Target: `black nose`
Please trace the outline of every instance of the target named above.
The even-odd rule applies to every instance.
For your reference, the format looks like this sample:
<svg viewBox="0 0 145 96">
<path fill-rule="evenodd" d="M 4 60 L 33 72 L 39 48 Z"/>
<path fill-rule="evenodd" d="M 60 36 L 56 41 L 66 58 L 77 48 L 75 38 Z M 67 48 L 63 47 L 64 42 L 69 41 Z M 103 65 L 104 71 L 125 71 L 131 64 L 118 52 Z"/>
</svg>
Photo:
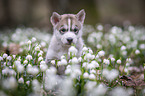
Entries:
<svg viewBox="0 0 145 96">
<path fill-rule="evenodd" d="M 67 39 L 68 43 L 71 44 L 73 40 L 74 39 L 70 37 L 68 38 Z"/>
</svg>

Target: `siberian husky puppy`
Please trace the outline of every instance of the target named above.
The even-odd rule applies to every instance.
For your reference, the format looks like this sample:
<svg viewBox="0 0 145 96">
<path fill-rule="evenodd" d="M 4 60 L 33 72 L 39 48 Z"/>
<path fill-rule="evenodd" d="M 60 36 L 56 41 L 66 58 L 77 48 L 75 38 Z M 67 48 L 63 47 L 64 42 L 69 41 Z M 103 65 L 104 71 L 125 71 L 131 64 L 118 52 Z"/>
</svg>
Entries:
<svg viewBox="0 0 145 96">
<path fill-rule="evenodd" d="M 83 42 L 82 36 L 83 32 L 82 32 L 84 20 L 85 18 L 85 12 L 83 9 L 76 14 L 66 14 L 60 15 L 56 12 L 53 12 L 52 16 L 51 17 L 51 22 L 53 26 L 53 35 L 49 46 L 48 49 L 46 56 L 46 62 L 47 64 L 49 60 L 54 59 L 60 59 L 61 56 L 65 54 L 68 54 L 68 49 L 70 48 L 71 44 L 74 44 L 76 47 L 78 51 L 77 56 L 77 57 L 81 56 L 81 51 L 83 47 L 84 43 Z"/>
</svg>

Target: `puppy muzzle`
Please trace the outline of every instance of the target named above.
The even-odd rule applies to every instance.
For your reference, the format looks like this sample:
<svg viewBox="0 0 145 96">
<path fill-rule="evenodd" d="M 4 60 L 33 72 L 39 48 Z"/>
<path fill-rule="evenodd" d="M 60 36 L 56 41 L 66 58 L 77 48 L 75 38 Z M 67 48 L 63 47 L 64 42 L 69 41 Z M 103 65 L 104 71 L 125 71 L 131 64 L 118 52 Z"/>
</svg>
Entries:
<svg viewBox="0 0 145 96">
<path fill-rule="evenodd" d="M 67 38 L 67 42 L 70 46 L 73 42 L 73 38 L 69 37 Z"/>
</svg>

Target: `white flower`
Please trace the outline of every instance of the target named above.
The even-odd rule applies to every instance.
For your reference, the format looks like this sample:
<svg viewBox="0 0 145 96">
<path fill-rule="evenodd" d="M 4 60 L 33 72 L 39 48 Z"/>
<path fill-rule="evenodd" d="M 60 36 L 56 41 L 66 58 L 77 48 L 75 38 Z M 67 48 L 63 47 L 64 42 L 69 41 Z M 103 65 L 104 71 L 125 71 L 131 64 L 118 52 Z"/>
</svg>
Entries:
<svg viewBox="0 0 145 96">
<path fill-rule="evenodd" d="M 0 56 L 0 61 L 4 60 L 2 59 L 4 58 Z"/>
<path fill-rule="evenodd" d="M 65 59 L 65 56 L 63 55 L 62 54 L 61 59 Z"/>
<path fill-rule="evenodd" d="M 59 96 L 76 96 L 76 94 L 75 90 L 73 86 L 73 82 L 72 79 L 68 78 L 66 79 L 64 79 L 61 84 L 61 88 L 58 90 L 62 90 L 59 92 Z"/>
<path fill-rule="evenodd" d="M 89 53 L 93 54 L 93 52 L 91 48 L 89 48 Z"/>
<path fill-rule="evenodd" d="M 101 57 L 105 55 L 105 52 L 102 50 L 98 52 L 99 57 Z"/>
<path fill-rule="evenodd" d="M 38 54 L 38 57 L 42 56 L 42 53 L 40 51 Z"/>
<path fill-rule="evenodd" d="M 87 69 L 91 69 L 95 68 L 95 65 L 91 63 L 87 65 Z"/>
<path fill-rule="evenodd" d="M 113 69 L 110 71 L 106 69 L 103 69 L 103 74 L 102 72 L 103 75 L 106 79 L 111 81 L 115 79 L 119 74 L 118 70 L 114 69 Z"/>
<path fill-rule="evenodd" d="M 96 71 L 93 69 L 91 69 L 90 72 L 92 74 L 96 74 Z"/>
<path fill-rule="evenodd" d="M 35 49 L 35 51 L 40 51 L 40 46 L 36 46 Z"/>
<path fill-rule="evenodd" d="M 25 59 L 23 63 L 26 64 L 29 62 L 26 60 Z"/>
<path fill-rule="evenodd" d="M 99 55 L 97 54 L 95 58 L 98 59 L 99 59 Z"/>
<path fill-rule="evenodd" d="M 72 55 L 76 55 L 78 51 L 74 46 L 71 46 L 69 49 L 69 54 L 72 53 Z"/>
<path fill-rule="evenodd" d="M 6 68 L 2 70 L 2 73 L 3 75 L 7 75 L 9 72 L 9 68 L 7 66 Z"/>
<path fill-rule="evenodd" d="M 40 43 L 42 47 L 45 47 L 46 45 L 46 43 L 44 42 L 42 42 Z"/>
<path fill-rule="evenodd" d="M 129 71 L 127 67 L 126 69 L 125 67 L 124 72 L 128 73 L 128 71 Z"/>
<path fill-rule="evenodd" d="M 67 65 L 66 69 L 67 67 L 67 69 L 71 69 L 71 65 Z"/>
<path fill-rule="evenodd" d="M 26 81 L 26 84 L 29 86 L 30 85 L 30 81 Z"/>
<path fill-rule="evenodd" d="M 15 60 L 16 55 L 12 55 Z"/>
<path fill-rule="evenodd" d="M 6 62 L 4 62 L 3 66 L 5 67 L 6 66 Z"/>
<path fill-rule="evenodd" d="M 42 89 L 41 88 L 39 81 L 36 79 L 35 78 L 32 82 L 32 87 L 34 92 L 38 92 Z"/>
<path fill-rule="evenodd" d="M 36 75 L 40 72 L 39 71 L 38 67 L 34 66 L 35 67 L 30 66 L 27 66 L 27 71 L 29 74 Z"/>
<path fill-rule="evenodd" d="M 49 67 L 45 64 L 40 64 L 40 68 L 42 72 L 46 71 L 48 68 Z"/>
<path fill-rule="evenodd" d="M 5 81 L 4 79 L 2 84 L 4 88 L 8 89 L 12 89 L 12 90 L 16 88 L 17 87 L 17 83 L 16 79 L 12 76 L 11 77 L 6 79 Z"/>
<path fill-rule="evenodd" d="M 62 65 L 60 60 L 59 62 L 58 60 L 57 65 L 57 66 L 61 66 Z"/>
<path fill-rule="evenodd" d="M 8 60 L 10 61 L 12 58 L 11 56 L 8 56 L 7 59 Z"/>
<path fill-rule="evenodd" d="M 113 63 L 115 60 L 115 58 L 112 57 L 111 60 Z"/>
<path fill-rule="evenodd" d="M 92 57 L 91 53 L 87 53 L 86 56 L 87 61 L 88 59 L 92 59 Z"/>
<path fill-rule="evenodd" d="M 9 74 L 12 76 L 16 76 L 16 72 L 12 69 L 9 69 Z"/>
<path fill-rule="evenodd" d="M 34 66 L 33 68 L 33 72 L 30 74 L 34 75 L 36 75 L 40 72 L 39 71 L 38 67 Z"/>
<path fill-rule="evenodd" d="M 5 52 L 3 55 L 3 58 L 7 58 L 8 56 Z"/>
<path fill-rule="evenodd" d="M 32 37 L 32 42 L 35 42 L 36 40 L 36 38 L 34 37 Z"/>
<path fill-rule="evenodd" d="M 121 64 L 121 60 L 119 60 L 121 59 L 117 60 L 117 64 Z"/>
<path fill-rule="evenodd" d="M 121 87 L 117 87 L 115 88 L 110 92 L 110 96 L 130 96 L 129 93 L 127 93 L 126 89 L 125 89 Z"/>
<path fill-rule="evenodd" d="M 40 64 L 41 65 L 47 64 L 44 62 L 46 61 L 41 61 Z"/>
<path fill-rule="evenodd" d="M 27 60 L 31 60 L 32 58 L 32 56 L 31 55 L 27 55 L 26 58 Z"/>
<path fill-rule="evenodd" d="M 110 53 L 109 58 L 113 58 L 113 56 L 115 55 L 111 54 Z"/>
<path fill-rule="evenodd" d="M 75 69 L 74 71 L 77 76 L 81 75 L 82 73 L 80 69 Z"/>
<path fill-rule="evenodd" d="M 104 96 L 106 94 L 107 88 L 104 84 L 100 84 L 90 92 L 90 96 Z M 93 91 L 93 92 L 92 93 L 92 91 Z"/>
<path fill-rule="evenodd" d="M 94 67 L 99 67 L 99 64 L 94 60 L 90 63 L 96 66 Z"/>
<path fill-rule="evenodd" d="M 15 65 L 17 66 L 21 64 L 21 62 L 19 61 L 15 61 Z"/>
<path fill-rule="evenodd" d="M 85 72 L 83 75 L 84 78 L 89 78 L 89 76 L 88 72 Z"/>
<path fill-rule="evenodd" d="M 62 65 L 67 65 L 67 63 L 66 59 L 62 59 L 61 62 Z"/>
<path fill-rule="evenodd" d="M 84 62 L 82 66 L 82 67 L 87 68 L 88 64 L 88 62 Z"/>
<path fill-rule="evenodd" d="M 43 60 L 43 57 L 39 57 L 38 60 L 39 61 Z"/>
<path fill-rule="evenodd" d="M 50 68 L 46 70 L 46 75 L 47 75 L 54 74 L 52 75 L 56 74 L 57 71 L 55 67 L 50 67 Z"/>
<path fill-rule="evenodd" d="M 55 64 L 55 60 L 51 60 L 51 64 L 55 65 L 53 64 Z"/>
<path fill-rule="evenodd" d="M 83 47 L 82 51 L 84 52 L 88 51 L 88 48 L 87 47 Z"/>
<path fill-rule="evenodd" d="M 35 79 L 32 81 L 32 85 L 34 86 L 37 85 L 35 86 L 39 85 L 39 83 L 37 79 Z"/>
<path fill-rule="evenodd" d="M 111 62 L 107 59 L 104 59 L 103 62 L 104 63 L 107 65 L 111 64 L 109 63 Z"/>
<path fill-rule="evenodd" d="M 127 51 L 122 51 L 122 55 L 125 56 L 127 55 Z"/>
<path fill-rule="evenodd" d="M 71 59 L 67 62 L 70 63 L 72 62 L 72 59 Z"/>
<path fill-rule="evenodd" d="M 83 60 L 82 57 L 79 57 L 78 60 L 80 62 L 84 61 Z"/>
<path fill-rule="evenodd" d="M 126 46 L 121 46 L 120 50 L 121 48 L 121 51 L 126 50 Z"/>
<path fill-rule="evenodd" d="M 25 72 L 24 71 L 24 66 L 22 64 L 18 64 L 20 65 L 17 65 L 17 71 L 21 73 Z"/>
<path fill-rule="evenodd" d="M 145 44 L 140 44 L 139 47 L 141 49 L 145 49 Z"/>
<path fill-rule="evenodd" d="M 18 82 L 23 84 L 24 83 L 24 79 L 22 78 L 23 77 L 19 78 Z"/>
<path fill-rule="evenodd" d="M 97 45 L 96 47 L 99 49 L 102 49 L 102 45 L 98 44 Z"/>
<path fill-rule="evenodd" d="M 126 66 L 130 66 L 130 63 L 126 63 Z"/>
<path fill-rule="evenodd" d="M 97 28 L 100 32 L 101 31 L 103 30 L 103 26 L 102 25 L 98 25 Z"/>
<path fill-rule="evenodd" d="M 57 70 L 55 67 L 51 67 L 49 68 L 51 72 L 51 73 L 56 74 Z"/>
<path fill-rule="evenodd" d="M 93 80 L 96 79 L 95 75 L 94 74 L 90 74 L 89 77 L 89 79 Z"/>
<path fill-rule="evenodd" d="M 78 64 L 78 59 L 75 57 L 73 57 L 71 62 L 73 63 L 71 64 Z"/>
<path fill-rule="evenodd" d="M 21 46 L 22 46 L 26 43 L 22 41 L 18 44 Z"/>
<path fill-rule="evenodd" d="M 32 42 L 30 40 L 26 43 L 29 45 L 31 45 Z"/>
<path fill-rule="evenodd" d="M 65 71 L 65 74 L 71 74 L 72 70 L 69 68 L 68 67 Z"/>
<path fill-rule="evenodd" d="M 136 55 L 140 54 L 140 50 L 139 52 L 138 48 L 135 52 Z"/>
<path fill-rule="evenodd" d="M 12 66 L 9 66 L 9 68 L 12 68 Z"/>
<path fill-rule="evenodd" d="M 97 83 L 94 81 L 88 81 L 85 86 L 87 89 L 87 90 L 91 90 L 95 88 L 93 87 L 95 87 Z"/>
<path fill-rule="evenodd" d="M 44 53 L 41 49 L 39 53 L 43 54 Z"/>
<path fill-rule="evenodd" d="M 30 64 L 29 63 L 27 67 L 29 68 L 32 68 L 32 65 Z"/>
<path fill-rule="evenodd" d="M 21 61 L 21 56 L 19 56 L 17 60 L 20 61 Z"/>
<path fill-rule="evenodd" d="M 126 61 L 126 62 L 131 64 L 133 62 L 131 58 L 127 58 Z"/>
<path fill-rule="evenodd" d="M 93 55 L 92 54 L 91 59 L 94 59 L 95 57 L 95 55 Z"/>
</svg>

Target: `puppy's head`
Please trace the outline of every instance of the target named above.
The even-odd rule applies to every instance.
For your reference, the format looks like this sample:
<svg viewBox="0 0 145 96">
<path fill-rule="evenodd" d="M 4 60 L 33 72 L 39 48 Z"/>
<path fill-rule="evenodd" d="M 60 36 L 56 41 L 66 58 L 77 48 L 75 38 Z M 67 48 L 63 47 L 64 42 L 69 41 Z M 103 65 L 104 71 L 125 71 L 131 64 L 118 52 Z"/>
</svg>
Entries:
<svg viewBox="0 0 145 96">
<path fill-rule="evenodd" d="M 55 35 L 57 39 L 61 41 L 64 45 L 71 45 L 73 42 L 74 44 L 77 43 L 78 37 L 79 39 L 82 35 L 82 30 L 85 17 L 85 12 L 86 11 L 82 10 L 76 14 L 69 14 L 59 15 L 58 13 L 54 12 L 53 11 L 53 15 L 51 17 L 51 22 L 53 26 L 54 32 Z"/>
</svg>

